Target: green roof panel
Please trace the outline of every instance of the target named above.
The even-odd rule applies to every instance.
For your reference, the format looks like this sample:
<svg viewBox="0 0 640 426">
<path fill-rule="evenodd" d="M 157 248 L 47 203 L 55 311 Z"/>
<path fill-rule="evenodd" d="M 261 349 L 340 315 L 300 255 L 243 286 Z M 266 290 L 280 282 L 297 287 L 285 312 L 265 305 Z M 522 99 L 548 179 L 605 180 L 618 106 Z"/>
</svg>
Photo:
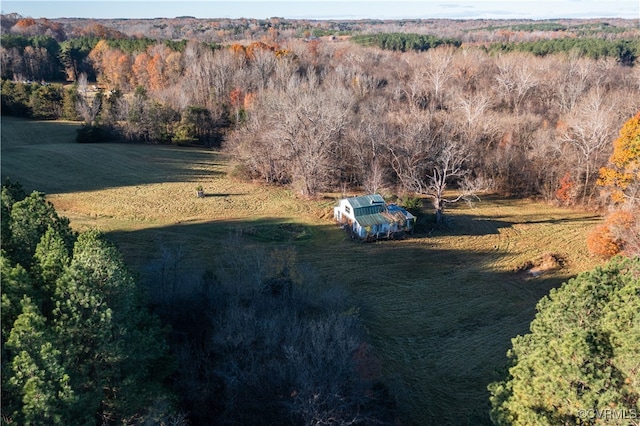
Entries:
<svg viewBox="0 0 640 426">
<path fill-rule="evenodd" d="M 367 195 L 355 197 L 348 198 L 347 200 L 354 208 L 358 208 L 370 206 L 377 204 L 384 204 L 385 202 L 381 195 L 377 194 L 370 194 L 372 195 Z"/>
<path fill-rule="evenodd" d="M 356 217 L 358 222 L 362 227 L 378 225 L 393 222 L 389 218 L 382 214 L 378 213 L 379 214 L 372 214 L 360 216 Z"/>
</svg>

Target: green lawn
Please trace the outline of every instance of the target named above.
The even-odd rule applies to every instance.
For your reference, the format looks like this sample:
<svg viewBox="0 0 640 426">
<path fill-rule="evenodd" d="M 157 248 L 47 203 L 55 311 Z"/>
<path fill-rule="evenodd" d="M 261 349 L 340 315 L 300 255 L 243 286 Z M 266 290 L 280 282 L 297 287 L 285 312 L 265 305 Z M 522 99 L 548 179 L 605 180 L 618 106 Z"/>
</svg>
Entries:
<svg viewBox="0 0 640 426">
<path fill-rule="evenodd" d="M 497 372 L 504 367 L 511 338 L 527 331 L 538 301 L 552 287 L 582 271 L 592 268 L 597 262 L 588 256 L 585 244 L 586 233 L 600 219 L 592 214 L 555 207 L 530 201 L 489 196 L 472 206 L 462 204 L 450 211 L 454 225 L 452 229 L 410 239 L 363 244 L 350 241 L 331 221 L 331 208 L 337 196 L 330 194 L 317 201 L 300 200 L 288 190 L 227 178 L 228 163 L 222 154 L 212 150 L 163 146 L 119 144 L 82 145 L 74 143 L 76 123 L 34 122 L 2 117 L 2 176 L 22 182 L 26 188 L 45 192 L 61 214 L 70 218 L 75 229 L 99 228 L 119 244 L 130 266 L 140 274 L 141 281 L 161 291 L 159 271 L 170 265 L 175 276 L 198 277 L 204 270 L 215 267 L 217 255 L 227 249 L 229 235 L 241 235 L 249 241 L 269 248 L 284 244 L 296 246 L 299 260 L 307 265 L 327 283 L 342 285 L 360 311 L 381 364 L 383 375 L 397 396 L 400 406 L 415 424 L 461 425 L 488 421 L 488 383 L 498 378 Z M 551 254 L 563 265 L 536 277 L 519 270 L 528 263 L 535 263 Z M 203 184 L 207 196 L 198 199 L 193 191 L 197 184 Z"/>
</svg>

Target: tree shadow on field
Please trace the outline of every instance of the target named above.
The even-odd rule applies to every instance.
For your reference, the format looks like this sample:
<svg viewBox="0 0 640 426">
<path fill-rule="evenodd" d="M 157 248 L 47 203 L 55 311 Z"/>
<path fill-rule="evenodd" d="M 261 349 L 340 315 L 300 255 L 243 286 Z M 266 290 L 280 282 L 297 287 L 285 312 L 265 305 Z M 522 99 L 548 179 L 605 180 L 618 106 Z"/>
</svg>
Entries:
<svg viewBox="0 0 640 426">
<path fill-rule="evenodd" d="M 75 126 L 68 123 L 24 120 L 3 117 L 1 171 L 3 181 L 7 178 L 21 183 L 27 191 L 37 190 L 49 194 L 69 193 L 119 187 L 169 182 L 195 182 L 222 174 L 224 170 L 218 152 L 205 148 L 192 148 L 160 145 L 129 144 L 116 142 L 89 144 L 75 143 Z"/>
<path fill-rule="evenodd" d="M 416 228 L 415 237 L 420 238 L 435 236 L 475 236 L 498 235 L 504 229 L 512 228 L 516 225 L 531 225 L 544 224 L 555 225 L 587 223 L 592 225 L 601 221 L 601 216 L 594 214 L 569 217 L 551 214 L 546 215 L 547 217 L 541 218 L 541 214 L 517 214 L 506 217 L 501 215 L 481 216 L 474 214 L 461 213 L 457 210 L 451 209 L 444 218 L 444 224 L 438 227 L 435 223 L 435 215 L 431 213 L 424 213 L 418 217 Z M 502 205 L 511 206 L 510 202 L 502 202 L 490 201 L 494 205 Z"/>
<path fill-rule="evenodd" d="M 204 198 L 226 198 L 235 196 L 239 196 L 246 195 L 245 193 L 209 193 L 205 192 L 203 195 Z"/>
<path fill-rule="evenodd" d="M 368 331 L 368 338 L 381 362 L 383 379 L 390 387 L 408 424 L 490 424 L 488 415 L 489 403 L 488 384 L 501 378 L 495 371 L 502 371 L 507 363 L 506 353 L 514 336 L 527 332 L 538 301 L 568 276 L 537 280 L 534 285 L 515 272 L 495 271 L 491 266 L 501 254 L 494 251 L 477 251 L 444 249 L 429 243 L 430 239 L 407 239 L 400 241 L 382 241 L 370 244 L 357 244 L 334 224 L 310 226 L 271 217 L 252 221 L 215 221 L 204 223 L 188 223 L 124 232 L 110 232 L 106 236 L 118 243 L 128 262 L 140 275 L 153 297 L 170 298 L 181 292 L 196 291 L 203 273 L 217 269 L 217 259 L 223 254 L 245 263 L 248 274 L 254 267 L 248 251 L 229 243 L 230 238 L 241 238 L 246 247 L 278 248 L 292 247 L 296 250 L 299 263 L 307 265 L 318 278 L 313 285 L 341 285 L 363 319 Z M 472 224 L 474 232 L 493 233 L 510 222 Z"/>
<path fill-rule="evenodd" d="M 446 224 L 440 228 L 434 230 L 434 233 L 441 235 L 477 236 L 490 235 L 495 235 L 499 234 L 501 229 L 512 227 L 516 223 L 509 221 L 498 220 L 494 218 L 479 218 L 475 215 L 459 214 L 450 214 L 445 217 Z"/>
<path fill-rule="evenodd" d="M 543 224 L 541 223 L 550 224 L 577 223 L 582 222 L 594 223 L 602 219 L 601 215 L 594 214 L 592 215 L 574 218 L 566 218 L 568 217 L 545 219 L 540 219 L 539 215 L 523 216 L 520 223 L 527 224 Z"/>
</svg>

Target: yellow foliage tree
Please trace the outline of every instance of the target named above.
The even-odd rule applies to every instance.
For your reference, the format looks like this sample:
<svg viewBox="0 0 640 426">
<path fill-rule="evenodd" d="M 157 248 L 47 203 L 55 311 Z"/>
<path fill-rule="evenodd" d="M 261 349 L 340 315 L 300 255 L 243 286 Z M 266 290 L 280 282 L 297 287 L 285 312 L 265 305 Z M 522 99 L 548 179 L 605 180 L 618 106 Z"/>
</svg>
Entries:
<svg viewBox="0 0 640 426">
<path fill-rule="evenodd" d="M 614 151 L 609 160 L 609 166 L 601 168 L 598 184 L 603 187 L 605 194 L 610 196 L 612 201 L 617 204 L 629 204 L 636 205 L 640 200 L 640 111 L 635 116 L 628 120 L 621 129 L 619 137 L 614 142 Z"/>
<path fill-rule="evenodd" d="M 640 112 L 624 124 L 617 139 L 613 142 L 614 151 L 609 160 L 609 166 L 601 169 L 598 183 L 602 188 L 602 193 L 612 201 L 612 211 L 605 219 L 605 223 L 595 228 L 588 237 L 587 242 L 590 253 L 607 258 L 622 252 L 630 256 L 640 255 L 640 214 L 638 207 L 640 203 Z"/>
<path fill-rule="evenodd" d="M 135 57 L 132 67 L 133 73 L 134 75 L 135 85 L 141 86 L 145 88 L 149 88 L 149 74 L 147 70 L 151 57 L 148 53 L 142 52 Z"/>
</svg>

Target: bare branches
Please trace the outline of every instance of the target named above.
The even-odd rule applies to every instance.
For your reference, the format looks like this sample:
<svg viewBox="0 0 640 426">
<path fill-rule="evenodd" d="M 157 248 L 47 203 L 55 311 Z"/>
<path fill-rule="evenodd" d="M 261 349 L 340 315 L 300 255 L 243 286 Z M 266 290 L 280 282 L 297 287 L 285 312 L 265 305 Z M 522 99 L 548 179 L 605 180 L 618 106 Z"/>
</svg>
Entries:
<svg viewBox="0 0 640 426">
<path fill-rule="evenodd" d="M 529 93 L 538 83 L 533 73 L 529 68 L 525 55 L 508 55 L 500 58 L 497 64 L 498 70 L 498 74 L 495 78 L 498 84 L 498 90 L 508 102 L 516 114 L 519 114 L 523 102 L 525 98 Z"/>
<path fill-rule="evenodd" d="M 86 73 L 81 73 L 78 79 L 78 101 L 76 104 L 77 113 L 82 117 L 84 123 L 89 126 L 94 126 L 101 106 L 101 96 L 97 93 L 91 94 L 88 87 Z"/>
<path fill-rule="evenodd" d="M 435 211 L 437 223 L 441 224 L 445 205 L 457 202 L 463 199 L 471 199 L 475 197 L 477 187 L 467 182 L 467 178 L 471 171 L 467 168 L 471 152 L 468 144 L 464 144 L 457 135 L 428 113 L 415 112 L 398 117 L 397 138 L 386 145 L 390 156 L 390 163 L 404 190 L 426 196 L 432 200 Z M 457 196 L 448 199 L 445 195 L 448 185 L 455 182 L 458 186 L 462 182 L 466 182 Z"/>
<path fill-rule="evenodd" d="M 292 75 L 286 91 L 267 89 L 261 93 L 255 113 L 249 117 L 251 133 L 241 133 L 257 142 L 265 145 L 259 157 L 255 156 L 255 150 L 246 145 L 246 157 L 253 156 L 253 161 L 257 163 L 256 171 L 260 173 L 267 171 L 267 180 L 274 174 L 270 167 L 265 168 L 265 164 L 273 164 L 282 171 L 303 196 L 313 196 L 320 190 L 326 187 L 332 178 L 331 171 L 335 166 L 333 161 L 346 124 L 351 102 L 346 92 L 337 88 L 331 91 L 321 91 L 317 74 L 311 70 L 304 79 Z M 242 148 L 236 144 L 236 148 Z"/>
<path fill-rule="evenodd" d="M 577 152 L 578 164 L 584 175 L 582 182 L 583 189 L 582 194 L 582 201 L 586 202 L 588 196 L 592 191 L 595 180 L 595 173 L 604 161 L 603 154 L 613 138 L 616 130 L 612 127 L 613 119 L 613 106 L 602 94 L 600 89 L 596 88 L 577 106 L 568 119 L 567 127 L 560 134 L 560 139 L 568 144 Z"/>
</svg>

